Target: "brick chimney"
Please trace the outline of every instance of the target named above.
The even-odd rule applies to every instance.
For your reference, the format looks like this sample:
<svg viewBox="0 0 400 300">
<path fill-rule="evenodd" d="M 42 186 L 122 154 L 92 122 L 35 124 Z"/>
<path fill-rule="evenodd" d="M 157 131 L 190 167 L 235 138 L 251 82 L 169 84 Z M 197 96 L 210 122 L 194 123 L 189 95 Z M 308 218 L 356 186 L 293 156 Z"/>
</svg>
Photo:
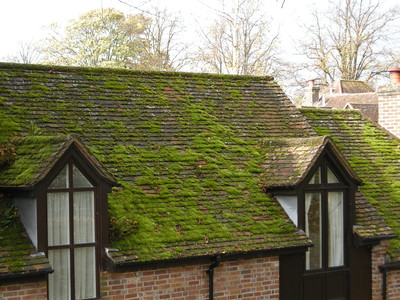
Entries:
<svg viewBox="0 0 400 300">
<path fill-rule="evenodd" d="M 390 76 L 390 82 L 391 84 L 396 83 L 400 83 L 400 67 L 395 67 L 397 68 L 390 68 L 388 69 Z"/>
<path fill-rule="evenodd" d="M 304 96 L 302 105 L 305 106 L 316 106 L 318 102 L 319 98 L 319 92 L 320 88 L 317 86 L 315 84 L 316 79 L 311 79 L 309 80 L 308 81 L 308 85 L 304 90 Z"/>
<path fill-rule="evenodd" d="M 400 138 L 400 67 L 393 68 L 389 68 L 388 70 L 390 74 L 390 84 L 384 86 L 377 89 L 379 110 L 379 124 L 393 134 Z"/>
</svg>

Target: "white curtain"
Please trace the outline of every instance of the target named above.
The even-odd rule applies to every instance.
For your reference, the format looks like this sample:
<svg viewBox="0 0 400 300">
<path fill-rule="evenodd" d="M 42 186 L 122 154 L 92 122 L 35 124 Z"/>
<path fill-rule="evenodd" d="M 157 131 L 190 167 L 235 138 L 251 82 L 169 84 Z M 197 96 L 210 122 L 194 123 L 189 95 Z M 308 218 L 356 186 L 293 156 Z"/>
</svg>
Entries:
<svg viewBox="0 0 400 300">
<path fill-rule="evenodd" d="M 93 243 L 95 240 L 95 232 L 94 191 L 84 191 L 82 192 L 76 192 L 73 194 L 74 220 L 74 243 L 77 244 Z M 75 269 L 75 293 L 76 299 L 96 298 L 96 292 L 95 247 L 80 247 L 74 249 Z"/>
<path fill-rule="evenodd" d="M 61 193 L 47 193 L 47 204 L 48 226 L 48 245 L 51 246 L 66 245 L 70 243 L 69 238 L 69 200 L 68 193 L 63 192 Z"/>
<path fill-rule="evenodd" d="M 95 241 L 94 203 L 94 191 L 85 191 L 83 192 L 76 192 L 73 194 L 74 200 L 73 199 L 74 215 L 74 244 L 91 243 Z"/>
<path fill-rule="evenodd" d="M 50 300 L 67 300 L 71 299 L 70 290 L 70 256 L 69 249 L 60 249 L 58 250 L 49 250 L 48 254 L 50 263 L 54 270 L 54 273 L 49 275 L 48 279 L 49 283 L 49 287 L 48 291 Z"/>
<path fill-rule="evenodd" d="M 96 298 L 96 278 L 95 261 L 96 263 L 95 254 L 95 247 L 83 247 L 81 248 L 75 248 L 74 256 L 75 262 L 75 295 L 77 299 Z"/>
<path fill-rule="evenodd" d="M 328 192 L 328 216 L 329 220 L 328 239 L 328 252 L 329 260 L 328 258 L 329 267 L 341 266 L 344 265 L 344 229 L 343 206 L 343 192 Z"/>
<path fill-rule="evenodd" d="M 305 196 L 305 230 L 308 237 L 314 242 L 314 246 L 309 249 L 306 253 L 306 269 L 314 269 L 322 267 L 321 246 L 321 195 L 318 193 L 307 193 Z"/>
</svg>

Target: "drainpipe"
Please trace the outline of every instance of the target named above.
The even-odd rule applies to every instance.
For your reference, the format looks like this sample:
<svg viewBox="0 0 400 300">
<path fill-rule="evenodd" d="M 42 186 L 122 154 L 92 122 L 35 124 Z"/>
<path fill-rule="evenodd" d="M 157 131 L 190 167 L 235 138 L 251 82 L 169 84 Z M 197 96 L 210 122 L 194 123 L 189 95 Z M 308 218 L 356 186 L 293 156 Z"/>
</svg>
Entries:
<svg viewBox="0 0 400 300">
<path fill-rule="evenodd" d="M 390 263 L 379 266 L 379 269 L 382 273 L 383 282 L 382 283 L 382 300 L 386 300 L 387 298 L 387 281 L 388 271 L 393 270 L 400 270 L 400 262 L 393 262 L 395 263 Z"/>
<path fill-rule="evenodd" d="M 221 260 L 221 256 L 219 255 L 217 255 L 213 257 L 214 261 L 209 267 L 209 269 L 205 271 L 208 274 L 209 278 L 209 300 L 213 300 L 214 298 L 214 268 L 215 268 L 219 265 Z"/>
</svg>

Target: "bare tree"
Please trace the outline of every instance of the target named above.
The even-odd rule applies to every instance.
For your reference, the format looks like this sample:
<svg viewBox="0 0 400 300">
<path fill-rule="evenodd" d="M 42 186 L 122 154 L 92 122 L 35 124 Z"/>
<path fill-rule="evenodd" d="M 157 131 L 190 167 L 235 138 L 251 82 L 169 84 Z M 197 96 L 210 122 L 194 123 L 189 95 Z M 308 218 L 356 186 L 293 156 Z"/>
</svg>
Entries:
<svg viewBox="0 0 400 300">
<path fill-rule="evenodd" d="M 267 17 L 262 12 L 262 4 L 265 4 L 260 0 L 239 0 L 229 1 L 229 5 L 222 0 L 220 0 L 223 9 L 217 11 L 218 16 L 214 23 L 207 29 L 202 32 L 203 40 L 202 44 L 199 48 L 199 54 L 196 59 L 203 71 L 232 74 L 270 74 L 274 73 L 274 66 L 277 59 L 277 55 L 276 48 L 278 44 L 278 33 L 271 33 L 271 27 Z"/>
<path fill-rule="evenodd" d="M 388 50 L 385 46 L 387 39 L 391 36 L 388 33 L 390 23 L 397 17 L 399 11 L 396 7 L 384 12 L 379 1 L 371 0 L 345 0 L 343 1 L 331 1 L 330 6 L 327 12 L 321 13 L 316 11 L 313 13 L 314 21 L 312 25 L 306 27 L 306 32 L 307 36 L 302 42 L 302 46 L 304 53 L 310 60 L 309 68 L 317 73 L 326 82 L 331 82 L 339 78 L 357 80 L 362 79 L 368 81 L 378 74 L 382 68 L 382 64 L 388 54 Z"/>
<path fill-rule="evenodd" d="M 23 63 L 27 64 L 36 63 L 40 63 L 41 61 L 41 55 L 40 48 L 36 42 L 22 42 L 19 44 L 19 48 L 15 55 L 9 56 L 6 59 L 7 61 L 12 62 Z"/>
<path fill-rule="evenodd" d="M 145 53 L 142 62 L 142 68 L 145 69 L 172 71 L 178 71 L 184 66 L 188 59 L 188 44 L 183 41 L 182 35 L 184 31 L 183 21 L 180 16 L 171 14 L 165 9 L 161 10 L 157 8 L 152 8 L 150 16 L 151 20 L 148 27 L 144 33 L 144 47 L 143 52 Z"/>
</svg>

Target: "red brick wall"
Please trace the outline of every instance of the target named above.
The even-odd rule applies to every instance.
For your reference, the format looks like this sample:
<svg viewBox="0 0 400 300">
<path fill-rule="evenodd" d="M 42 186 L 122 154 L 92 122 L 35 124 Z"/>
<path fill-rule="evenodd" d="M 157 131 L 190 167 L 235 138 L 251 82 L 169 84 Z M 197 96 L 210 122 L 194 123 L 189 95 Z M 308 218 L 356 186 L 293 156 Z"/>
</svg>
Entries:
<svg viewBox="0 0 400 300">
<path fill-rule="evenodd" d="M 387 283 L 387 300 L 396 300 L 400 299 L 400 270 L 394 270 L 388 272 Z"/>
<path fill-rule="evenodd" d="M 388 240 L 383 240 L 380 244 L 373 247 L 372 250 L 372 299 L 375 300 L 381 300 L 382 298 L 382 287 L 383 279 L 382 272 L 380 272 L 379 267 L 380 266 L 385 264 L 385 257 L 387 249 L 389 242 Z"/>
<path fill-rule="evenodd" d="M 102 273 L 102 299 L 139 299 L 143 300 L 164 299 L 184 300 L 207 299 L 209 291 L 208 286 L 208 276 L 205 272 L 208 268 L 210 264 L 196 264 L 178 267 L 174 267 L 141 271 L 118 273 Z M 238 299 L 240 294 L 240 298 L 256 299 L 279 299 L 279 257 L 266 257 L 264 258 L 252 259 L 222 262 L 219 266 L 215 268 L 214 279 L 214 299 L 219 300 Z"/>
<path fill-rule="evenodd" d="M 379 112 L 379 124 L 390 132 L 400 138 L 400 84 L 391 84 L 377 90 L 378 94 Z"/>
<path fill-rule="evenodd" d="M 372 252 L 372 286 L 373 300 L 383 300 L 382 293 L 383 275 L 380 271 L 378 267 L 385 264 L 385 256 L 389 241 L 385 240 L 387 241 L 382 241 L 380 245 L 373 247 Z M 387 300 L 400 300 L 400 270 L 392 270 L 387 273 L 387 281 L 386 292 Z"/>
<path fill-rule="evenodd" d="M 38 282 L 16 283 L 12 283 L 6 284 L 8 283 L 2 284 L 0 281 L 0 299 L 5 300 L 47 300 L 47 285 L 46 281 L 36 281 Z"/>
</svg>

